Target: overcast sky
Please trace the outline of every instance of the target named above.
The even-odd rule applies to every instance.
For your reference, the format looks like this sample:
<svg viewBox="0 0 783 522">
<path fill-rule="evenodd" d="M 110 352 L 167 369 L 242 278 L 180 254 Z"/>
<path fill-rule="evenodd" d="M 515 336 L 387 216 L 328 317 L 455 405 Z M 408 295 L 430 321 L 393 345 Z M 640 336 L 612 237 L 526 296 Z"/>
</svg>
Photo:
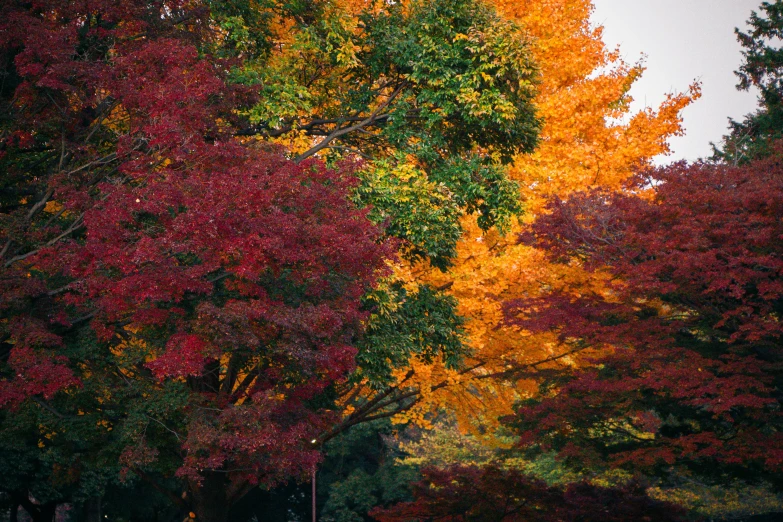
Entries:
<svg viewBox="0 0 783 522">
<path fill-rule="evenodd" d="M 657 107 L 668 92 L 686 90 L 695 79 L 702 82 L 702 98 L 684 111 L 685 136 L 671 139 L 673 153 L 669 157 L 658 158 L 657 163 L 666 163 L 678 159 L 694 159 L 711 155 L 710 141 L 718 142 L 726 132 L 728 116 L 737 119 L 754 110 L 757 104 L 756 93 L 736 91 L 737 78 L 733 73 L 741 63 L 740 47 L 735 38 L 734 27 L 744 28 L 752 10 L 757 10 L 762 0 L 594 0 L 595 8 L 593 22 L 604 26 L 604 41 L 610 49 L 618 46 L 627 62 L 636 63 L 644 53 L 647 70 L 631 91 L 637 111 L 645 106 Z"/>
</svg>

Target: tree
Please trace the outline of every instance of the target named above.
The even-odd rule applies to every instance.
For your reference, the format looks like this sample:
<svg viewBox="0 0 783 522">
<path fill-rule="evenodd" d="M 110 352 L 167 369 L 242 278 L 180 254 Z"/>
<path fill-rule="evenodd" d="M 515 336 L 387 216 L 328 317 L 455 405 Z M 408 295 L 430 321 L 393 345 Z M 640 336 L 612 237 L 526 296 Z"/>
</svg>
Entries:
<svg viewBox="0 0 783 522">
<path fill-rule="evenodd" d="M 781 488 L 780 350 L 782 297 L 781 260 L 783 173 L 778 155 L 742 166 L 679 163 L 641 176 L 627 194 L 596 190 L 552 203 L 552 214 L 538 219 L 535 242 L 560 263 L 580 263 L 591 271 L 606 273 L 611 283 L 601 292 L 579 287 L 560 289 L 542 298 L 507 302 L 508 321 L 530 328 L 555 331 L 565 341 L 603 351 L 590 366 L 552 375 L 545 381 L 541 397 L 527 401 L 518 412 L 517 422 L 523 432 L 522 444 L 535 448 L 556 450 L 576 468 L 619 466 L 670 477 L 678 473 L 712 483 L 765 480 Z"/>
<path fill-rule="evenodd" d="M 71 481 L 122 464 L 128 473 L 152 482 L 177 473 L 186 492 L 169 491 L 172 500 L 207 521 L 224 521 L 229 507 L 256 483 L 269 484 L 310 471 L 320 456 L 312 441 L 334 418 L 330 398 L 334 384 L 352 372 L 362 320 L 361 296 L 371 288 L 392 250 L 352 199 L 352 166 L 331 170 L 315 159 L 295 164 L 272 152 L 244 146 L 232 137 L 232 110 L 243 91 L 227 85 L 221 61 L 200 54 L 191 40 L 200 39 L 200 11 L 173 4 L 103 3 L 84 13 L 80 4 L 54 3 L 3 6 L 4 52 L 12 55 L 18 86 L 4 102 L 15 117 L 6 130 L 3 161 L 13 183 L 6 187 L 2 287 L 4 357 L 0 401 L 7 419 L 37 406 L 38 447 L 68 449 Z"/>
<path fill-rule="evenodd" d="M 320 443 L 357 423 L 392 415 L 392 407 L 409 408 L 411 388 L 397 379 L 413 365 L 441 364 L 456 370 L 466 351 L 455 300 L 439 287 L 406 277 L 404 266 L 414 263 L 444 270 L 453 262 L 465 215 L 474 215 L 479 229 L 504 228 L 520 210 L 517 184 L 508 178 L 507 165 L 515 156 L 533 150 L 540 126 L 532 102 L 537 75 L 525 37 L 518 24 L 504 19 L 482 1 L 452 2 L 337 2 L 309 7 L 297 15 L 309 21 L 287 25 L 275 37 L 276 43 L 270 55 L 248 60 L 231 74 L 236 81 L 261 90 L 262 101 L 242 109 L 252 124 L 241 131 L 241 135 L 286 146 L 300 159 L 317 153 L 331 162 L 347 157 L 363 158 L 356 200 L 372 207 L 370 218 L 399 240 L 401 257 L 394 274 L 365 299 L 373 311 L 365 337 L 360 341 L 357 372 L 338 391 L 347 418 L 318 438 Z"/>
<path fill-rule="evenodd" d="M 520 211 L 517 184 L 508 178 L 507 164 L 517 155 L 533 151 L 540 126 L 532 102 L 538 77 L 525 36 L 518 24 L 502 18 L 485 2 L 463 1 L 337 2 L 321 13 L 317 22 L 293 33 L 282 53 L 269 63 L 249 64 L 242 73 L 246 79 L 260 78 L 276 87 L 264 90 L 265 102 L 248 110 L 250 120 L 258 122 L 252 132 L 287 146 L 305 156 L 316 150 L 330 159 L 353 155 L 365 158 L 357 200 L 372 207 L 371 220 L 386 224 L 387 233 L 401 240 L 402 259 L 391 278 L 367 299 L 374 311 L 359 350 L 359 369 L 339 392 L 347 418 L 318 439 L 324 441 L 356 423 L 392 415 L 394 410 L 409 409 L 420 388 L 405 380 L 411 368 L 439 364 L 456 371 L 467 350 L 456 301 L 439 285 L 405 275 L 407 265 L 422 264 L 442 272 L 454 262 L 466 215 L 473 215 L 480 230 L 506 226 Z M 288 75 L 291 70 L 305 71 L 302 75 Z"/>
<path fill-rule="evenodd" d="M 748 115 L 741 121 L 729 120 L 731 134 L 724 136 L 720 149 L 713 145 L 715 159 L 737 164 L 768 155 L 772 152 L 770 146 L 781 137 L 781 128 L 783 128 L 783 80 L 780 75 L 783 70 L 783 50 L 776 44 L 783 28 L 783 2 L 776 0 L 772 2 L 762 2 L 761 7 L 762 15 L 754 11 L 748 22 L 751 28 L 747 34 L 735 28 L 738 40 L 743 48 L 744 62 L 736 73 L 740 81 L 736 88 L 747 91 L 756 87 L 760 92 L 759 101 L 761 106 L 755 113 Z"/>
<path fill-rule="evenodd" d="M 393 439 L 395 430 L 388 418 L 379 421 L 360 424 L 343 432 L 325 444 L 323 448 L 323 460 L 319 465 L 316 475 L 317 491 L 317 512 L 319 520 L 335 522 L 348 522 L 371 520 L 367 514 L 373 508 L 411 499 L 408 485 L 420 478 L 414 466 L 400 465 L 397 458 L 399 454 L 388 442 Z M 310 519 L 312 515 L 311 483 L 298 483 L 291 481 L 284 486 L 265 491 L 258 489 L 250 493 L 230 513 L 230 520 L 250 520 L 253 515 L 260 520 Z"/>
<path fill-rule="evenodd" d="M 398 396 L 399 420 L 410 419 L 426 423 L 427 414 L 443 406 L 456 412 L 464 426 L 494 424 L 499 417 L 512 413 L 515 400 L 536 392 L 536 382 L 529 377 L 540 369 L 575 361 L 574 346 L 560 343 L 556 336 L 546 332 L 527 333 L 504 321 L 503 302 L 525 296 L 536 295 L 572 284 L 602 287 L 602 279 L 577 267 L 549 263 L 543 251 L 515 241 L 518 235 L 528 230 L 527 223 L 543 212 L 546 199 L 594 187 L 617 189 L 642 165 L 647 165 L 654 156 L 668 152 L 666 138 L 681 133 L 680 111 L 699 95 L 697 85 L 690 92 L 672 95 L 655 111 L 648 109 L 631 115 L 629 90 L 644 68 L 623 63 L 617 51 L 608 51 L 601 40 L 601 29 L 592 26 L 589 17 L 593 4 L 586 0 L 560 0 L 543 2 L 532 0 L 511 2 L 493 1 L 499 12 L 525 29 L 531 38 L 531 52 L 540 69 L 540 81 L 534 102 L 543 121 L 540 144 L 532 154 L 517 154 L 508 175 L 519 184 L 518 199 L 526 211 L 520 222 L 513 221 L 503 234 L 498 229 L 482 230 L 473 217 L 464 217 L 454 265 L 446 273 L 421 263 L 400 271 L 409 285 L 423 282 L 456 298 L 458 314 L 465 318 L 465 342 L 468 352 L 463 366 L 455 369 L 436 360 L 431 364 L 418 361 L 396 372 L 398 388 L 384 397 L 384 404 Z M 423 399 L 413 406 L 412 397 Z"/>
</svg>

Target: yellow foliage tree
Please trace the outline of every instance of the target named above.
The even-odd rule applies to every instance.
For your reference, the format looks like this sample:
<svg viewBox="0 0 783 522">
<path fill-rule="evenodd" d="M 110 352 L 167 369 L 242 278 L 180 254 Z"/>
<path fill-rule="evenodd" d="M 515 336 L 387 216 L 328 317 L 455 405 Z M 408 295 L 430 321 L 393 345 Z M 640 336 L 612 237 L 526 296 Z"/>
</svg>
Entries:
<svg viewBox="0 0 783 522">
<path fill-rule="evenodd" d="M 577 266 L 551 265 L 539 250 L 517 243 L 517 237 L 544 207 L 547 199 L 598 186 L 616 189 L 641 167 L 649 165 L 653 157 L 669 152 L 667 139 L 682 133 L 680 111 L 700 95 L 696 84 L 686 93 L 670 94 L 657 110 L 647 109 L 631 114 L 629 90 L 644 70 L 640 64 L 630 65 L 621 59 L 618 50 L 608 50 L 602 40 L 602 27 L 591 25 L 589 18 L 593 8 L 591 0 L 490 0 L 500 13 L 523 26 L 531 37 L 533 53 L 542 74 L 535 103 L 544 122 L 540 145 L 534 153 L 517 157 L 510 174 L 519 184 L 526 215 L 504 235 L 495 231 L 481 232 L 473 217 L 464 219 L 457 261 L 447 273 L 423 264 L 398 268 L 399 276 L 414 284 L 419 281 L 448 292 L 459 300 L 459 313 L 467 319 L 466 334 L 472 353 L 461 371 L 448 370 L 444 365 L 412 361 L 410 368 L 398 372 L 398 387 L 409 391 L 397 395 L 408 399 L 396 420 L 426 423 L 426 413 L 445 405 L 466 425 L 490 425 L 501 415 L 508 413 L 515 400 L 536 390 L 530 374 L 551 364 L 575 364 L 577 348 L 559 342 L 553 333 L 535 335 L 503 324 L 502 302 L 555 289 L 573 292 L 602 292 L 601 279 L 585 273 Z"/>
</svg>

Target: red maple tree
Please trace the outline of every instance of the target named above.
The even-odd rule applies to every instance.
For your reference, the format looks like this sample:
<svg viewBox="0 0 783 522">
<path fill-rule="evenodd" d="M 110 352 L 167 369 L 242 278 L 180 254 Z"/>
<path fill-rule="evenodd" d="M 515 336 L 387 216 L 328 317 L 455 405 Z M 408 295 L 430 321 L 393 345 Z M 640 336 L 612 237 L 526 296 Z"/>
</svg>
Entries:
<svg viewBox="0 0 783 522">
<path fill-rule="evenodd" d="M 743 167 L 680 163 L 645 174 L 624 194 L 595 191 L 552 203 L 551 214 L 538 220 L 535 238 L 523 238 L 547 249 L 555 260 L 581 263 L 590 270 L 606 272 L 612 279 L 608 290 L 603 293 L 577 288 L 549 295 L 541 300 L 507 303 L 508 320 L 527 328 L 556 329 L 563 340 L 578 349 L 596 347 L 606 353 L 579 369 L 559 373 L 543 385 L 543 398 L 525 403 L 516 419 L 523 431 L 523 444 L 556 449 L 571 462 L 592 465 L 602 462 L 661 472 L 684 468 L 716 479 L 747 476 L 778 481 L 783 463 L 783 445 L 781 409 L 781 345 L 783 300 L 783 166 L 778 155 Z"/>
<path fill-rule="evenodd" d="M 206 521 L 224 521 L 231 505 L 259 482 L 268 486 L 311 470 L 320 457 L 312 441 L 338 414 L 330 408 L 330 387 L 354 368 L 355 344 L 364 318 L 359 299 L 373 284 L 391 250 L 349 196 L 354 182 L 349 165 L 335 171 L 312 159 L 297 165 L 274 153 L 235 140 L 233 103 L 246 93 L 225 81 L 230 64 L 208 55 L 209 28 L 203 9 L 183 1 L 152 3 L 103 0 L 90 3 L 48 0 L 29 3 L 7 2 L 0 7 L 0 52 L 13 73 L 4 86 L 2 104 L 13 120 L 3 122 L 1 161 L 8 175 L 3 184 L 2 268 L 0 272 L 0 333 L 3 343 L 0 408 L 14 409 L 33 400 L 55 416 L 46 444 L 53 444 L 68 430 L 103 428 L 95 437 L 93 450 L 119 458 L 126 470 L 152 482 L 176 470 L 186 491 L 168 491 L 172 501 Z M 82 455 L 74 465 L 91 461 Z"/>
</svg>

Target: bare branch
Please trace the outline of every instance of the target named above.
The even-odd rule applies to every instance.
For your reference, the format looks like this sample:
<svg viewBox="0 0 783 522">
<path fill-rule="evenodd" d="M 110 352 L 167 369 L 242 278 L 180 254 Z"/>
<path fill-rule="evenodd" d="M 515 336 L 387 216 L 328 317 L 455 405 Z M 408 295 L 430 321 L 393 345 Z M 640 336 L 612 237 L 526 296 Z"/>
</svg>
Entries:
<svg viewBox="0 0 783 522">
<path fill-rule="evenodd" d="M 32 400 L 40 406 L 56 416 L 62 420 L 70 418 L 75 418 L 72 416 L 63 414 L 44 401 L 36 397 L 32 397 Z"/>
<path fill-rule="evenodd" d="M 171 433 L 176 437 L 179 442 L 181 439 L 180 435 L 178 433 L 167 426 L 161 421 L 151 416 L 147 415 L 145 415 L 145 417 L 161 426 L 166 430 Z"/>
<path fill-rule="evenodd" d="M 372 113 L 366 118 L 352 126 L 339 128 L 332 132 L 316 145 L 298 156 L 293 160 L 298 163 L 328 147 L 331 142 L 340 137 L 363 128 L 375 122 L 381 117 L 388 118 L 388 114 L 381 115 L 381 112 L 389 106 L 399 95 L 407 85 L 407 83 L 403 83 L 394 90 L 384 102 L 380 103 Z"/>
<path fill-rule="evenodd" d="M 50 187 L 44 195 L 31 209 L 26 217 L 26 219 L 28 222 L 43 208 L 54 193 L 54 189 Z"/>
<path fill-rule="evenodd" d="M 83 221 L 84 213 L 81 213 L 65 231 L 55 238 L 47 242 L 45 246 L 51 246 L 69 235 L 83 226 Z M 6 269 L 14 263 L 25 259 L 36 254 L 41 250 L 39 248 L 14 257 L 8 260 L 5 264 Z"/>
<path fill-rule="evenodd" d="M 417 404 L 421 398 L 421 390 L 416 387 L 403 392 L 402 385 L 414 375 L 412 369 L 401 382 L 377 395 L 357 409 L 336 426 L 318 438 L 319 443 L 326 442 L 353 426 L 362 423 L 390 417 L 408 410 Z M 544 364 L 551 363 L 587 348 L 581 347 L 571 351 L 502 371 L 473 376 L 470 380 L 476 379 L 507 378 Z M 431 392 L 452 386 L 465 384 L 465 382 L 456 382 L 449 380 L 445 380 L 429 388 Z M 459 371 L 460 376 L 470 373 L 485 365 L 484 361 Z M 388 410 L 396 403 L 397 407 Z"/>
</svg>

